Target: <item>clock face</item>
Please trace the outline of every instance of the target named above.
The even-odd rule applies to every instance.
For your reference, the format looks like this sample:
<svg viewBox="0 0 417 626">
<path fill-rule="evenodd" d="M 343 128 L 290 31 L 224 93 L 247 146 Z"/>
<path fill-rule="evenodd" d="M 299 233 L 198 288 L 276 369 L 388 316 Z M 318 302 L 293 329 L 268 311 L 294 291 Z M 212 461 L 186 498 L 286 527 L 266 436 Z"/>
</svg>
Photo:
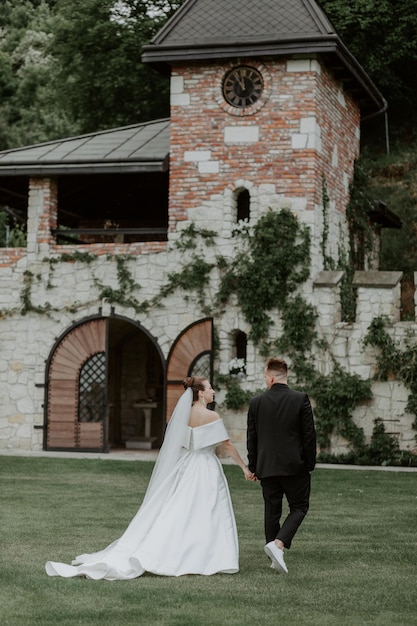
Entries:
<svg viewBox="0 0 417 626">
<path fill-rule="evenodd" d="M 228 103 L 232 106 L 239 108 L 249 107 L 258 101 L 262 93 L 264 85 L 261 73 L 253 67 L 241 65 L 230 70 L 225 76 L 223 82 L 223 96 Z"/>
</svg>

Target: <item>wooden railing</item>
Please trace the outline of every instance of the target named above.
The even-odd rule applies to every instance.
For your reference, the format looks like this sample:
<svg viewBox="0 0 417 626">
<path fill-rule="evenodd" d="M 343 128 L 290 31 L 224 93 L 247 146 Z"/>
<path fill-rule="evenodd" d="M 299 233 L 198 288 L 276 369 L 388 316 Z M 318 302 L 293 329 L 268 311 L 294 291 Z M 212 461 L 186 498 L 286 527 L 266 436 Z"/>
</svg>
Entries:
<svg viewBox="0 0 417 626">
<path fill-rule="evenodd" d="M 120 239 L 124 240 L 126 236 L 135 237 L 137 241 L 162 241 L 167 239 L 167 227 L 150 227 L 148 228 L 79 228 L 51 229 L 52 234 L 57 240 L 64 240 L 69 243 L 78 243 L 82 244 L 87 242 L 86 239 L 80 239 L 79 236 L 90 237 L 114 237 L 120 244 Z"/>
</svg>

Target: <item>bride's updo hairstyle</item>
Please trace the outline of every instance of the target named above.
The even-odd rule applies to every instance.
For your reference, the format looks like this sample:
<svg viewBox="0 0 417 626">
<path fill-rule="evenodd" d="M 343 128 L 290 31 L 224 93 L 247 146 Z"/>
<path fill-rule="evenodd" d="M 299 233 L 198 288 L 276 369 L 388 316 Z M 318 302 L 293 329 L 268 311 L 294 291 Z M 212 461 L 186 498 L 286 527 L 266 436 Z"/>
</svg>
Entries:
<svg viewBox="0 0 417 626">
<path fill-rule="evenodd" d="M 198 399 L 198 391 L 204 391 L 205 387 L 203 383 L 207 381 L 207 379 L 203 377 L 187 377 L 183 382 L 184 389 L 191 388 L 193 395 L 193 402 L 196 402 Z"/>
</svg>

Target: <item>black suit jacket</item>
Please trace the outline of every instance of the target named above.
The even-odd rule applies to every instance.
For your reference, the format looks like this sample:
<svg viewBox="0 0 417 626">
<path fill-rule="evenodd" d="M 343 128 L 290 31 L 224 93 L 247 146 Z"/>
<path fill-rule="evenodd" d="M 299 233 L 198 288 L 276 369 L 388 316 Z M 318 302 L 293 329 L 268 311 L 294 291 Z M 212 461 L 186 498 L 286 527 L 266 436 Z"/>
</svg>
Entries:
<svg viewBox="0 0 417 626">
<path fill-rule="evenodd" d="M 272 476 L 281 476 L 298 475 L 313 470 L 316 462 L 316 436 L 312 408 L 307 394 L 290 389 L 286 384 L 276 383 L 268 390 L 252 399 L 249 406 L 247 431 L 248 464 L 250 471 L 255 473 L 258 478 L 264 478 Z"/>
</svg>

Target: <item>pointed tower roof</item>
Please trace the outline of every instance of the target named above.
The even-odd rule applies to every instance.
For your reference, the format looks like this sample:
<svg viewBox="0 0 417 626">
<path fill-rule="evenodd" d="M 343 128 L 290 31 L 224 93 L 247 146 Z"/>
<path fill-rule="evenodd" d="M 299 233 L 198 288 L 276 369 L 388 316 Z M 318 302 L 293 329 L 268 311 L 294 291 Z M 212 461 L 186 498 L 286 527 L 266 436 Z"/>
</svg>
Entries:
<svg viewBox="0 0 417 626">
<path fill-rule="evenodd" d="M 316 54 L 322 57 L 327 67 L 333 71 L 337 80 L 341 80 L 359 103 L 364 116 L 373 115 L 386 110 L 386 102 L 366 73 L 341 40 L 327 16 L 315 0 L 187 0 L 157 34 L 149 45 L 143 47 L 142 61 L 153 66 L 162 73 L 169 74 L 171 64 L 191 61 L 225 59 L 241 57 L 274 57 L 304 54 Z"/>
</svg>

